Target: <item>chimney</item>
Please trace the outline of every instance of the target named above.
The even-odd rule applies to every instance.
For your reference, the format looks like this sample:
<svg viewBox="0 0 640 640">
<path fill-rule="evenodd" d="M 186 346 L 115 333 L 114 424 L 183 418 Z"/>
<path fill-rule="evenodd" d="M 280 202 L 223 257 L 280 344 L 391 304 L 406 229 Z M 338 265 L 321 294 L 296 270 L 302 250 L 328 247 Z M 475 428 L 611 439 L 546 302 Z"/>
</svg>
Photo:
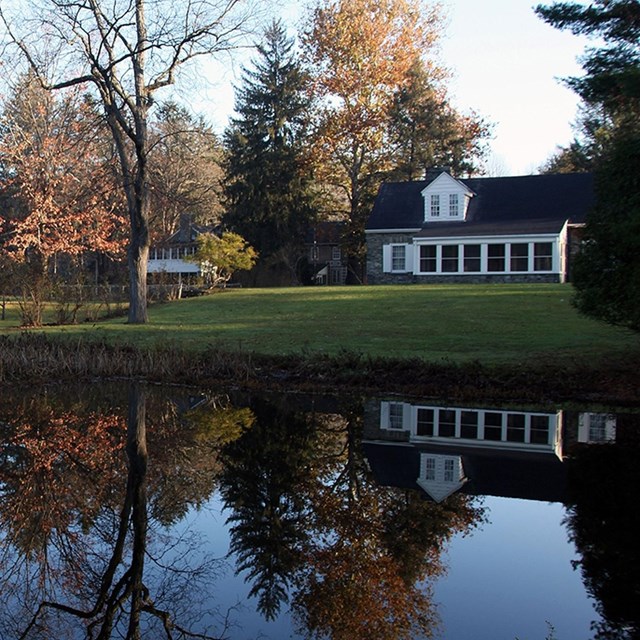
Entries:
<svg viewBox="0 0 640 640">
<path fill-rule="evenodd" d="M 441 174 L 444 173 L 451 175 L 451 167 L 447 166 L 441 167 L 434 167 L 430 168 L 425 171 L 425 180 L 431 182 Z"/>
</svg>

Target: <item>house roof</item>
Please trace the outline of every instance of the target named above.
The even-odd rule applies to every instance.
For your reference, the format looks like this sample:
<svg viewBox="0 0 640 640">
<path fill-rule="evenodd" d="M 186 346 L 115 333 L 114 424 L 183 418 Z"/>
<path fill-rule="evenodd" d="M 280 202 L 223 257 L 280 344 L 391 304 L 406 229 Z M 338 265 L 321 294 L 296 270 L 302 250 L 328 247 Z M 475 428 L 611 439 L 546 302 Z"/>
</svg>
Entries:
<svg viewBox="0 0 640 640">
<path fill-rule="evenodd" d="M 588 173 L 552 174 L 512 177 L 457 179 L 461 183 L 473 192 L 464 222 L 424 222 L 424 199 L 421 192 L 433 182 L 434 178 L 421 181 L 383 184 L 380 188 L 366 229 L 371 231 L 391 229 L 422 230 L 419 236 L 491 235 L 497 233 L 557 233 L 568 219 L 572 223 L 583 223 L 594 202 L 594 186 L 593 175 Z"/>
<path fill-rule="evenodd" d="M 506 450 L 455 449 L 455 447 L 400 445 L 370 441 L 363 443 L 363 449 L 375 479 L 380 485 L 414 489 L 420 488 L 417 482 L 420 474 L 420 457 L 422 453 L 446 454 L 460 456 L 465 474 L 469 481 L 460 492 L 471 495 L 505 497 L 548 502 L 563 502 L 566 498 L 567 466 L 554 455 Z"/>
</svg>

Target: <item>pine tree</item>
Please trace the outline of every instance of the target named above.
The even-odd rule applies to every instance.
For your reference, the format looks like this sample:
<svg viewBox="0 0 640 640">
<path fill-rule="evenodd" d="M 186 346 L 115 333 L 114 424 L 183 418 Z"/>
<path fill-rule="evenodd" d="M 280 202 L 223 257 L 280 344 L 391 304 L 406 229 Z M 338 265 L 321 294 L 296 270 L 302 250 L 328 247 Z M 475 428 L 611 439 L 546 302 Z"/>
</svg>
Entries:
<svg viewBox="0 0 640 640">
<path fill-rule="evenodd" d="M 261 269 L 286 267 L 294 278 L 296 263 L 301 256 L 306 230 L 313 214 L 310 174 L 307 170 L 304 149 L 304 140 L 308 114 L 309 100 L 305 93 L 305 77 L 294 55 L 294 45 L 280 22 L 273 22 L 265 31 L 263 43 L 257 47 L 258 56 L 253 62 L 253 68 L 245 68 L 241 87 L 237 88 L 235 110 L 238 116 L 232 120 L 224 135 L 227 181 L 225 192 L 228 208 L 223 220 L 224 224 L 241 235 L 259 252 Z"/>
<path fill-rule="evenodd" d="M 595 159 L 596 197 L 594 208 L 586 224 L 583 247 L 575 262 L 574 283 L 576 290 L 575 305 L 584 314 L 640 332 L 640 3 L 636 0 L 596 0 L 588 6 L 570 2 L 537 7 L 536 12 L 553 26 L 600 39 L 600 46 L 588 49 L 582 63 L 585 75 L 579 78 L 571 78 L 566 81 L 580 96 L 588 107 L 601 110 L 607 133 Z"/>
<path fill-rule="evenodd" d="M 394 149 L 394 169 L 389 173 L 393 180 L 414 180 L 423 178 L 427 169 L 434 167 L 448 167 L 454 175 L 471 174 L 476 171 L 487 151 L 484 141 L 489 137 L 491 127 L 474 113 L 467 115 L 458 112 L 451 104 L 442 85 L 436 82 L 422 60 L 418 58 L 410 69 L 408 82 L 397 91 L 390 113 L 390 136 Z"/>
</svg>

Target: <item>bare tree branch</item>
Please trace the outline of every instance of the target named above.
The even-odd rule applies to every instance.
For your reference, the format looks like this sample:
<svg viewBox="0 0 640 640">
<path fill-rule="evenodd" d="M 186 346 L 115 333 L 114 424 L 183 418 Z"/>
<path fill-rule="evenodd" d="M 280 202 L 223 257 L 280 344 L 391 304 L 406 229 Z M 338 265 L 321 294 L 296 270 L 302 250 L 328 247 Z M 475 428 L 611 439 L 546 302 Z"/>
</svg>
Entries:
<svg viewBox="0 0 640 640">
<path fill-rule="evenodd" d="M 103 104 L 105 118 L 111 131 L 118 154 L 130 220 L 129 262 L 130 288 L 129 323 L 147 322 L 146 273 L 149 248 L 149 191 L 148 158 L 150 151 L 148 120 L 156 92 L 174 83 L 180 69 L 196 58 L 230 51 L 247 45 L 247 37 L 253 33 L 257 15 L 255 0 L 191 0 L 178 4 L 170 0 L 8 0 L 2 0 L 0 20 L 9 40 L 44 87 L 52 90 L 84 84 L 95 89 Z"/>
</svg>

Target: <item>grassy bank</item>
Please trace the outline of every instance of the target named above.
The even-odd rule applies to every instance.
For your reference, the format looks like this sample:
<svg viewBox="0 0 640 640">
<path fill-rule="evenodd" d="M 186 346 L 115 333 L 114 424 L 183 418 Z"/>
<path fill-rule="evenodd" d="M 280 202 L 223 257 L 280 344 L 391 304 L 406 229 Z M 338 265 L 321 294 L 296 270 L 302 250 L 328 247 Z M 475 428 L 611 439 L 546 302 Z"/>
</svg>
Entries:
<svg viewBox="0 0 640 640">
<path fill-rule="evenodd" d="M 427 286 L 230 290 L 207 297 L 173 302 L 151 307 L 149 325 L 131 327 L 122 318 L 28 331 L 20 330 L 10 316 L 0 327 L 0 382 L 107 377 L 140 377 L 157 381 L 197 384 L 230 384 L 308 390 L 337 390 L 352 389 L 445 397 L 476 397 L 538 401 L 576 399 L 637 404 L 640 378 L 636 365 L 640 351 L 640 337 L 578 316 L 570 304 L 571 288 L 559 285 L 498 285 L 494 286 Z"/>
<path fill-rule="evenodd" d="M 606 365 L 610 361 L 640 350 L 639 336 L 579 316 L 570 305 L 571 288 L 567 285 L 423 286 L 395 286 L 227 290 L 215 295 L 172 302 L 151 307 L 149 325 L 132 327 L 121 318 L 61 327 L 46 327 L 46 334 L 150 347 L 161 344 L 197 352 L 212 346 L 229 350 L 274 355 L 325 354 L 334 355 L 348 351 L 375 357 L 417 358 L 428 361 L 457 363 L 475 361 L 487 364 L 526 364 L 537 361 L 571 364 L 577 361 Z M 15 331 L 16 315 L 0 325 L 7 332 Z"/>
</svg>

